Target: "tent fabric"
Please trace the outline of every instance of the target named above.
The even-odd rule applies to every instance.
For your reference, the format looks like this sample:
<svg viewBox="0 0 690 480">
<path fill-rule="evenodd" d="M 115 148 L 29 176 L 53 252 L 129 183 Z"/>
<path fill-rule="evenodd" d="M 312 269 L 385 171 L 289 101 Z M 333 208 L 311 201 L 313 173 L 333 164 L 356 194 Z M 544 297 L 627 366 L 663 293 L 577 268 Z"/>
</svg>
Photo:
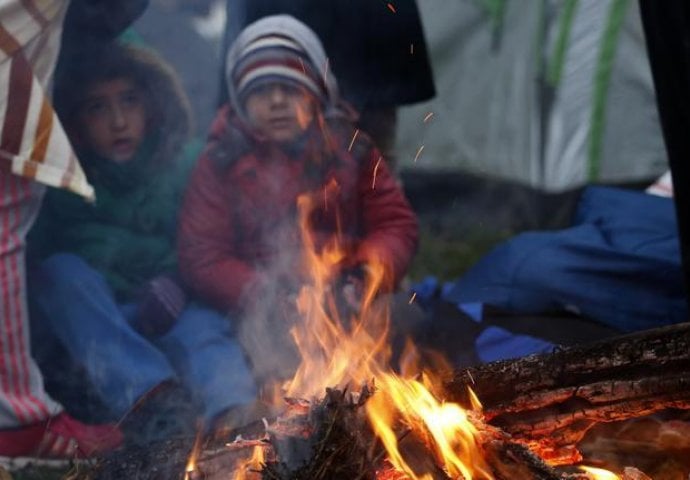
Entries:
<svg viewBox="0 0 690 480">
<path fill-rule="evenodd" d="M 557 192 L 595 182 L 635 182 L 655 177 L 667 168 L 666 154 L 659 124 L 654 91 L 637 2 L 630 0 L 543 0 L 531 2 L 508 0 L 502 2 L 425 0 L 419 4 L 438 92 L 435 100 L 401 110 L 397 143 L 397 154 L 403 167 L 459 170 L 511 180 L 540 189 Z"/>
<path fill-rule="evenodd" d="M 679 245 L 673 200 L 639 192 L 603 187 L 589 187 L 584 190 L 572 227 L 560 231 L 523 233 L 497 247 L 446 290 L 444 299 L 455 304 L 479 302 L 522 314 L 531 314 L 564 310 L 576 313 L 623 331 L 634 331 L 686 321 L 688 316 L 680 258 Z"/>
</svg>

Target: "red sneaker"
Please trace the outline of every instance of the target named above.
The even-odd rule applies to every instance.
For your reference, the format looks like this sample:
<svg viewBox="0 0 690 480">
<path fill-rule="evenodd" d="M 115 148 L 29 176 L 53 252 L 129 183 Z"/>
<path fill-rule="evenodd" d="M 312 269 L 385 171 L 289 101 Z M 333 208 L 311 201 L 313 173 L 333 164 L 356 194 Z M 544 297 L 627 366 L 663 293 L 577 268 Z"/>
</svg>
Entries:
<svg viewBox="0 0 690 480">
<path fill-rule="evenodd" d="M 119 428 L 114 425 L 86 425 L 70 417 L 67 413 L 63 412 L 56 416 L 42 422 L 10 430 L 0 430 L 0 456 L 11 457 L 29 457 L 57 459 L 87 458 L 111 451 L 119 447 L 123 441 L 123 436 Z"/>
</svg>

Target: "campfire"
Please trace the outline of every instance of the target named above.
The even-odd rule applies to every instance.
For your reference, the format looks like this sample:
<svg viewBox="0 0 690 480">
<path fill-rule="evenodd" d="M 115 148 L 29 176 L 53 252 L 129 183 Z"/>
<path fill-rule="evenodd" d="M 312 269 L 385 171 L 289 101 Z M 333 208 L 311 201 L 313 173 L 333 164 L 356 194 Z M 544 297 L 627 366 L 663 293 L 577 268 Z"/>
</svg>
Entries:
<svg viewBox="0 0 690 480">
<path fill-rule="evenodd" d="M 600 423 L 639 417 L 669 408 L 690 410 L 690 327 L 672 327 L 543 355 L 455 371 L 437 355 L 421 352 L 409 341 L 394 369 L 391 364 L 392 350 L 388 339 L 391 321 L 387 304 L 376 295 L 387 280 L 383 266 L 374 262 L 368 265 L 359 309 L 344 316 L 332 289 L 343 254 L 337 236 L 318 248 L 308 220 L 318 196 L 304 195 L 298 199 L 300 226 L 310 280 L 303 285 L 295 302 L 301 319 L 289 331 L 302 359 L 293 377 L 274 385 L 276 417 L 264 419 L 259 428 L 238 430 L 222 444 L 211 447 L 197 440 L 179 478 L 251 480 L 369 480 L 610 479 L 641 480 L 649 478 L 634 461 L 612 472 L 597 465 L 584 465 L 577 445 L 590 428 Z M 680 439 L 689 429 L 683 421 L 676 430 Z"/>
<path fill-rule="evenodd" d="M 423 479 L 438 477 L 440 472 L 447 472 L 446 478 L 493 478 L 483 458 L 478 441 L 479 431 L 470 419 L 471 413 L 456 404 L 442 402 L 436 389 L 441 385 L 439 379 L 418 368 L 416 350 L 410 343 L 403 354 L 400 374 L 390 369 L 391 349 L 388 340 L 390 318 L 386 303 L 377 301 L 377 294 L 386 278 L 383 266 L 374 262 L 368 265 L 359 311 L 343 319 L 331 288 L 343 257 L 337 235 L 321 248 L 317 248 L 308 221 L 317 197 L 303 194 L 298 200 L 300 224 L 310 281 L 303 286 L 296 301 L 301 320 L 295 324 L 290 332 L 301 357 L 301 362 L 293 378 L 279 386 L 287 402 L 287 409 L 274 423 L 267 425 L 265 443 L 251 446 L 253 453 L 235 475 L 235 479 L 250 478 L 251 474 L 272 478 L 397 478 Z M 407 443 L 425 451 L 433 461 L 422 461 L 428 466 L 414 465 L 401 444 L 408 437 Z M 233 449 L 243 448 L 247 441 L 240 439 L 228 445 Z M 295 477 L 295 469 L 314 468 Z M 315 474 L 319 468 L 324 470 L 320 477 Z M 316 462 L 324 465 L 305 466 Z"/>
</svg>

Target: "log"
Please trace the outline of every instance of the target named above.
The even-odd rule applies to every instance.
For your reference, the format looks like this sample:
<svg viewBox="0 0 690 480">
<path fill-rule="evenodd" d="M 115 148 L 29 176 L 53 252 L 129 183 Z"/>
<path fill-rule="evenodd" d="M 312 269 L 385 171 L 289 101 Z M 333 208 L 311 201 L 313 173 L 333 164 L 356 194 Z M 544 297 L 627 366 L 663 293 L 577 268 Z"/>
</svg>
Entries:
<svg viewBox="0 0 690 480">
<path fill-rule="evenodd" d="M 201 450 L 197 470 L 189 476 L 190 480 L 204 479 L 211 480 L 232 477 L 243 457 L 248 458 L 254 445 L 260 445 L 271 459 L 260 472 L 250 472 L 245 478 L 252 480 L 337 479 L 360 480 L 403 480 L 410 477 L 395 470 L 385 457 L 385 451 L 375 438 L 372 430 L 368 427 L 361 407 L 370 393 L 359 397 L 365 400 L 356 405 L 347 400 L 342 391 L 328 389 L 324 399 L 303 411 L 288 410 L 273 422 L 266 425 L 266 433 L 261 440 L 241 439 L 222 448 Z M 584 472 L 560 471 L 548 465 L 524 445 L 515 442 L 499 429 L 486 424 L 480 415 L 470 414 L 471 421 L 479 433 L 477 440 L 483 461 L 482 469 L 494 480 L 591 480 Z M 409 467 L 418 474 L 434 480 L 450 480 L 451 476 L 443 469 L 422 436 L 401 424 L 398 433 L 398 446 Z M 311 445 L 311 453 L 289 467 L 280 452 L 294 452 L 289 443 L 305 441 Z M 476 478 L 488 478 L 478 472 Z"/>
<path fill-rule="evenodd" d="M 495 362 L 453 372 L 444 382 L 447 399 L 469 407 L 468 387 L 471 387 L 481 401 L 486 420 L 531 447 L 543 457 L 553 463 L 572 463 L 578 460 L 578 454 L 574 447 L 593 424 L 600 422 L 618 421 L 646 415 L 669 408 L 690 410 L 690 323 L 676 325 L 617 337 L 590 344 L 559 349 L 549 354 L 533 355 L 516 360 Z"/>
</svg>

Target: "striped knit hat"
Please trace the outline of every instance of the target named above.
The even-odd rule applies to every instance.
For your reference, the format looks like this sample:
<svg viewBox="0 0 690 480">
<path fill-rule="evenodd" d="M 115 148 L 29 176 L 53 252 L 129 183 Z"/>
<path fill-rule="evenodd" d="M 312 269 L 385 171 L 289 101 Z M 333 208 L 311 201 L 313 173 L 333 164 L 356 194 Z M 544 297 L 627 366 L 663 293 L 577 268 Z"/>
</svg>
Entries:
<svg viewBox="0 0 690 480">
<path fill-rule="evenodd" d="M 251 90 L 262 83 L 275 81 L 291 83 L 306 88 L 319 99 L 324 100 L 326 96 L 326 89 L 324 82 L 305 51 L 293 40 L 285 36 L 277 35 L 266 35 L 258 38 L 251 42 L 242 50 L 232 71 L 232 78 L 238 97 L 241 102 Z"/>
</svg>

